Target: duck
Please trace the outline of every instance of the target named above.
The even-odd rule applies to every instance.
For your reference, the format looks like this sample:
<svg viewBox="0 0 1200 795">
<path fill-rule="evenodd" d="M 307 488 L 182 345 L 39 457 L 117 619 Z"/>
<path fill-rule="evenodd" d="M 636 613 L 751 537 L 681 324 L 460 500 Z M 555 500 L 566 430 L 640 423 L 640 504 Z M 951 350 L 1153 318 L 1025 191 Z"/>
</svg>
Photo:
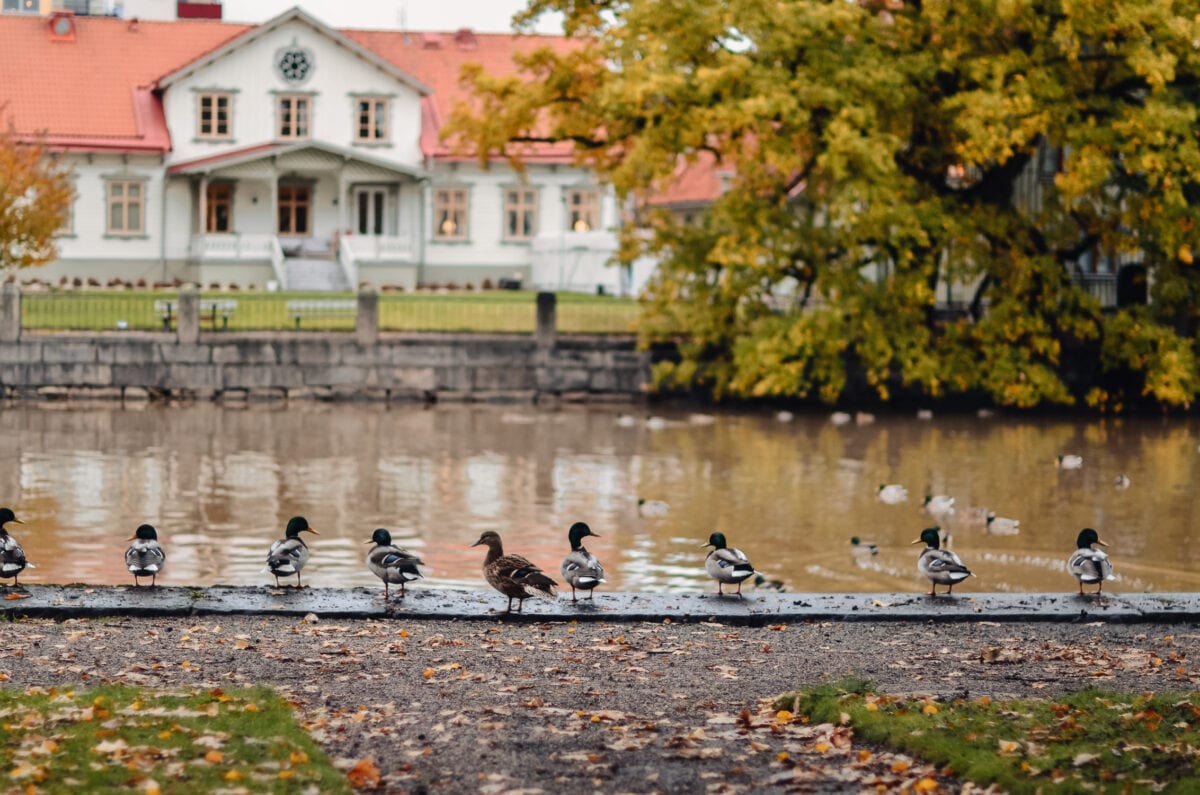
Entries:
<svg viewBox="0 0 1200 795">
<path fill-rule="evenodd" d="M 776 413 L 775 417 L 777 422 L 784 423 L 789 423 L 793 421 L 795 417 L 793 412 L 785 410 L 781 410 Z"/>
<path fill-rule="evenodd" d="M 639 498 L 637 502 L 638 508 L 638 515 L 644 517 L 661 517 L 667 515 L 670 509 L 668 503 L 658 500 L 651 500 Z"/>
<path fill-rule="evenodd" d="M 22 548 L 16 540 L 8 532 L 4 525 L 9 523 L 24 524 L 18 519 L 10 508 L 0 508 L 0 579 L 13 579 L 13 586 L 19 586 L 19 575 L 25 568 L 37 568 L 28 561 Z"/>
<path fill-rule="evenodd" d="M 401 599 L 406 595 L 405 588 L 406 583 L 424 577 L 420 566 L 424 564 L 420 557 L 394 545 L 389 531 L 383 528 L 379 528 L 373 531 L 372 538 L 364 543 L 376 545 L 369 551 L 366 560 L 368 569 L 383 581 L 385 588 L 384 602 L 390 599 L 389 583 L 398 583 L 401 588 Z"/>
<path fill-rule="evenodd" d="M 289 519 L 285 529 L 285 537 L 272 543 L 267 558 L 267 570 L 276 578 L 276 586 L 280 587 L 279 578 L 295 575 L 297 579 L 296 588 L 301 588 L 301 570 L 306 564 L 309 558 L 309 550 L 299 533 L 306 532 L 319 534 L 302 515 Z"/>
<path fill-rule="evenodd" d="M 1114 479 L 1114 487 L 1119 490 L 1127 489 L 1131 484 L 1131 479 L 1124 473 L 1119 473 Z"/>
<path fill-rule="evenodd" d="M 837 426 L 847 425 L 853 419 L 852 415 L 847 412 L 838 411 L 831 414 L 829 418 L 831 423 Z"/>
<path fill-rule="evenodd" d="M 1056 467 L 1063 470 L 1074 470 L 1081 469 L 1083 465 L 1083 460 L 1082 456 L 1073 454 L 1066 454 L 1056 456 Z"/>
<path fill-rule="evenodd" d="M 748 558 L 740 549 L 728 547 L 724 533 L 714 532 L 710 535 L 709 541 L 701 546 L 713 547 L 706 557 L 705 568 L 709 575 L 718 581 L 718 596 L 723 596 L 723 584 L 737 584 L 737 596 L 742 596 L 741 591 L 742 583 L 756 573 Z"/>
<path fill-rule="evenodd" d="M 986 522 L 985 529 L 988 533 L 996 535 L 1015 535 L 1019 533 L 1020 520 L 997 516 L 994 511 L 988 511 L 986 515 Z"/>
<path fill-rule="evenodd" d="M 471 547 L 485 545 L 489 549 L 483 563 L 483 575 L 488 584 L 508 598 L 506 613 L 512 613 L 512 599 L 518 599 L 518 613 L 522 610 L 524 600 L 536 595 L 554 598 L 557 582 L 549 577 L 537 566 L 523 556 L 504 553 L 500 535 L 494 531 L 485 531 Z"/>
<path fill-rule="evenodd" d="M 151 577 L 151 587 L 155 587 L 157 574 L 162 572 L 165 565 L 166 555 L 158 540 L 156 528 L 148 524 L 141 524 L 128 540 L 132 542 L 125 553 L 125 563 L 128 570 L 133 576 L 135 588 L 139 586 L 139 578 Z"/>
<path fill-rule="evenodd" d="M 786 591 L 786 584 L 782 581 L 774 579 L 770 579 L 761 574 L 756 574 L 752 584 L 756 589 L 769 590 L 780 592 Z"/>
<path fill-rule="evenodd" d="M 583 546 L 582 539 L 587 536 L 598 537 L 585 522 L 576 522 L 568 529 L 568 538 L 571 550 L 562 562 L 560 569 L 561 576 L 572 588 L 572 602 L 577 601 L 576 589 L 589 591 L 589 599 L 594 598 L 594 590 L 597 585 L 606 582 L 603 569 L 598 559 Z"/>
<path fill-rule="evenodd" d="M 932 581 L 931 596 L 937 596 L 936 587 L 939 584 L 948 586 L 947 594 L 951 594 L 953 586 L 973 575 L 957 554 L 947 549 L 940 549 L 940 528 L 935 526 L 923 530 L 920 537 L 911 543 L 916 544 L 925 543 L 926 547 L 919 556 L 917 566 L 919 572 Z"/>
<path fill-rule="evenodd" d="M 945 495 L 934 495 L 926 494 L 923 503 L 923 509 L 932 516 L 940 518 L 954 513 L 955 509 L 955 498 Z"/>
<path fill-rule="evenodd" d="M 908 492 L 906 487 L 898 484 L 880 484 L 877 493 L 878 499 L 886 504 L 895 505 L 905 502 L 908 497 Z"/>
<path fill-rule="evenodd" d="M 1085 584 L 1098 584 L 1097 596 L 1102 593 L 1103 581 L 1115 579 L 1111 563 L 1105 551 L 1091 548 L 1094 543 L 1105 547 L 1107 544 L 1099 539 L 1097 531 L 1092 528 L 1083 528 L 1077 537 L 1075 552 L 1069 558 L 1067 564 L 1068 571 L 1078 580 L 1080 596 L 1084 593 L 1083 588 Z"/>
<path fill-rule="evenodd" d="M 852 536 L 850 540 L 851 548 L 851 553 L 856 557 L 866 557 L 878 555 L 878 546 L 876 543 L 862 540 L 859 536 Z"/>
</svg>

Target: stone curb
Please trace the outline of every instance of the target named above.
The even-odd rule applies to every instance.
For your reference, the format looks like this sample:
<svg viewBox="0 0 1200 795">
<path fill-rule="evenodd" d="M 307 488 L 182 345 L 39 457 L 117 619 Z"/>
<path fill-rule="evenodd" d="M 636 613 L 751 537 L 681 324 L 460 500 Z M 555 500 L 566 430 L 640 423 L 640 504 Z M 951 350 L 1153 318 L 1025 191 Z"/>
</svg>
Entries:
<svg viewBox="0 0 1200 795">
<path fill-rule="evenodd" d="M 403 598 L 384 603 L 381 589 L 289 588 L 226 586 L 196 588 L 64 585 L 0 587 L 0 615 L 11 621 L 20 618 L 96 618 L 109 616 L 168 617 L 231 615 L 315 616 L 329 619 L 402 618 L 431 620 L 597 621 L 620 622 L 700 622 L 709 620 L 748 626 L 807 621 L 1014 622 L 1200 622 L 1200 593 L 1106 595 L 1101 599 L 1069 593 L 967 593 L 932 598 L 925 594 L 747 593 L 744 598 L 691 593 L 679 594 L 600 592 L 595 599 L 572 603 L 569 598 L 527 600 L 522 614 L 505 615 L 506 598 L 491 592 L 413 588 Z"/>
</svg>

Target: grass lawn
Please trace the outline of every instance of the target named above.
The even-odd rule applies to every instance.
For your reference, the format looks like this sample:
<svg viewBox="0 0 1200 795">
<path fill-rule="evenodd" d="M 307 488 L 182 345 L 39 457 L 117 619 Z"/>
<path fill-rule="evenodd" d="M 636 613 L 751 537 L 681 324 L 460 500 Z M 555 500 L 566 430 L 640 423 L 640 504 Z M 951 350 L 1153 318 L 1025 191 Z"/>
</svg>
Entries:
<svg viewBox="0 0 1200 795">
<path fill-rule="evenodd" d="M 901 698 L 873 693 L 867 682 L 851 680 L 809 689 L 780 698 L 775 706 L 806 716 L 814 722 L 849 722 L 857 737 L 917 756 L 981 785 L 996 784 L 1012 793 L 1059 792 L 1197 792 L 1200 779 L 1200 694 L 1121 694 L 1092 689 L 1053 699 L 1023 699 L 1000 702 L 986 697 L 948 702 L 925 699 Z"/>
<path fill-rule="evenodd" d="M 379 299 L 379 323 L 382 331 L 441 331 L 533 333 L 536 322 L 536 292 L 499 290 L 483 292 L 380 294 Z M 163 310 L 169 302 L 172 314 L 170 328 L 174 328 L 179 293 L 173 291 L 106 291 L 25 292 L 22 296 L 22 327 L 29 330 L 164 330 Z M 201 327 L 234 331 L 269 330 L 353 330 L 356 322 L 353 310 L 325 316 L 304 316 L 298 325 L 288 309 L 289 300 L 355 300 L 353 293 L 224 293 L 201 293 Z M 634 333 L 639 310 L 636 300 L 561 292 L 556 305 L 559 333 L 627 334 Z M 210 301 L 236 303 L 232 308 L 212 307 Z"/>
<path fill-rule="evenodd" d="M 267 688 L 180 692 L 121 687 L 105 687 L 86 690 L 0 690 L 0 790 L 56 793 L 136 791 L 156 793 L 160 790 L 202 792 L 238 787 L 257 792 L 294 792 L 312 789 L 324 793 L 349 793 L 347 781 L 295 722 L 289 705 Z"/>
</svg>

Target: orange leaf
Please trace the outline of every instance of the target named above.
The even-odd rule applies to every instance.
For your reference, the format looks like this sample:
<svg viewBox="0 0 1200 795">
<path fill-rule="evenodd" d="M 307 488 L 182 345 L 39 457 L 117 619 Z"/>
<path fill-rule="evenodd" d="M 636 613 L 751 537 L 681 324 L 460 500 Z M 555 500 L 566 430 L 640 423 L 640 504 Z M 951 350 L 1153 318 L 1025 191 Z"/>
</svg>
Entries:
<svg viewBox="0 0 1200 795">
<path fill-rule="evenodd" d="M 5 600 L 17 600 L 29 598 L 31 594 L 25 594 L 13 592 L 5 596 Z"/>
<path fill-rule="evenodd" d="M 357 789 L 373 788 L 379 785 L 380 779 L 380 771 L 371 758 L 366 758 L 358 761 L 347 773 L 347 777 L 351 786 Z"/>
<path fill-rule="evenodd" d="M 938 785 L 936 781 L 929 777 L 925 777 L 915 783 L 912 788 L 914 791 L 921 792 L 931 792 L 938 789 Z"/>
<path fill-rule="evenodd" d="M 909 762 L 905 760 L 899 760 L 891 765 L 891 771 L 895 773 L 900 773 L 906 771 L 910 766 Z"/>
<path fill-rule="evenodd" d="M 210 750 L 204 755 L 204 759 L 208 762 L 214 764 L 220 764 L 223 760 L 223 756 L 222 752 L 215 750 Z"/>
</svg>

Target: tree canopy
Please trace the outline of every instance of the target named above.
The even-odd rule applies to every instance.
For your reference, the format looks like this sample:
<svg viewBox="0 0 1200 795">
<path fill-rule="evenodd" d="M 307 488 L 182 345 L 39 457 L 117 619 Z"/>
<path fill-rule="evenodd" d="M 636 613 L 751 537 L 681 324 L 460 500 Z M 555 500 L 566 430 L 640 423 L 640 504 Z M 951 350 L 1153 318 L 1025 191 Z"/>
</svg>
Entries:
<svg viewBox="0 0 1200 795">
<path fill-rule="evenodd" d="M 54 162 L 39 143 L 22 141 L 14 133 L 0 129 L 0 274 L 16 269 L 45 264 L 57 256 L 55 236 L 61 231 L 73 193 L 69 172 Z"/>
<path fill-rule="evenodd" d="M 1081 403 L 1116 411 L 1138 400 L 1187 407 L 1200 389 L 1195 346 L 1199 277 L 1193 249 L 1200 213 L 1200 144 L 1197 139 L 1197 106 L 1200 99 L 1200 1 L 1135 0 L 531 0 L 520 21 L 559 11 L 576 49 L 521 56 L 521 72 L 503 78 L 472 70 L 476 102 L 456 112 L 451 132 L 482 155 L 518 155 L 533 141 L 575 141 L 578 160 L 614 186 L 632 212 L 623 234 L 622 257 L 653 255 L 660 263 L 646 297 L 643 340 L 677 342 L 679 357 L 656 368 L 659 385 L 702 389 L 715 396 L 840 398 L 852 386 L 873 390 L 877 396 L 985 394 L 1003 406 Z M 727 188 L 698 219 L 685 224 L 653 201 L 685 165 L 727 173 Z M 1146 279 L 1149 300 L 1107 310 L 1080 282 L 1093 263 Z"/>
</svg>

